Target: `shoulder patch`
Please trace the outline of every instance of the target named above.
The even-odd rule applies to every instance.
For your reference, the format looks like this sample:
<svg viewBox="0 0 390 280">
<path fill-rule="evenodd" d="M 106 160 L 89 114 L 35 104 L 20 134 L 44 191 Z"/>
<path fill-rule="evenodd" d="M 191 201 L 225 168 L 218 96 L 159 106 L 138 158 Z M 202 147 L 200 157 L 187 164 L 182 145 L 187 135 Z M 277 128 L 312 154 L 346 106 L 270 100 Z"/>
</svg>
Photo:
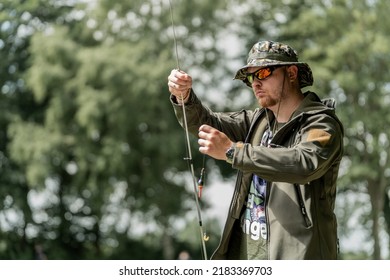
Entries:
<svg viewBox="0 0 390 280">
<path fill-rule="evenodd" d="M 323 130 L 319 129 L 311 129 L 308 133 L 307 141 L 312 142 L 316 141 L 320 143 L 320 145 L 324 147 L 329 141 L 331 138 L 331 134 Z"/>
</svg>

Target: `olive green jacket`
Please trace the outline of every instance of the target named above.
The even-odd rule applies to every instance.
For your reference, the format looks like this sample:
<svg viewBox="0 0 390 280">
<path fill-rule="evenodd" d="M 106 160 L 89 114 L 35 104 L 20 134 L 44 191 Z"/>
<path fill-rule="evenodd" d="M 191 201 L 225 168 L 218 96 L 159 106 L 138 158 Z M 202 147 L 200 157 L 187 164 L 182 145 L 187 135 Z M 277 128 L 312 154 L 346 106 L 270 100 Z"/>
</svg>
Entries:
<svg viewBox="0 0 390 280">
<path fill-rule="evenodd" d="M 267 111 L 270 118 L 274 118 L 271 111 L 260 108 L 230 113 L 215 113 L 203 105 L 192 91 L 190 99 L 186 106 L 187 121 L 190 132 L 197 136 L 199 125 L 207 124 L 223 132 L 234 142 L 238 142 L 233 159 L 232 167 L 239 171 L 228 215 L 219 245 L 211 259 L 226 259 L 233 226 L 240 218 L 249 188 L 253 172 L 267 181 L 266 202 L 266 214 L 268 229 L 267 249 L 269 259 L 337 259 L 338 251 L 337 224 L 334 212 L 336 193 L 336 184 L 340 162 L 343 154 L 343 126 L 335 114 L 333 99 L 322 101 L 314 92 L 307 92 L 303 101 L 287 123 L 281 127 L 273 137 L 271 148 L 249 144 L 253 139 L 255 130 L 261 136 L 267 127 L 266 115 Z M 181 107 L 170 97 L 180 124 L 183 124 L 183 112 Z"/>
</svg>

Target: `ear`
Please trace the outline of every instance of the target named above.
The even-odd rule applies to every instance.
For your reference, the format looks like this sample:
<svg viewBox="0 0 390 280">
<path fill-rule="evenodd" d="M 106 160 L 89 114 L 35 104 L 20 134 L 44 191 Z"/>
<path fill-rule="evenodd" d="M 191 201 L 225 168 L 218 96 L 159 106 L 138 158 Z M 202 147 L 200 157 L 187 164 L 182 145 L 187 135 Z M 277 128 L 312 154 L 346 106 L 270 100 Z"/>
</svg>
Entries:
<svg viewBox="0 0 390 280">
<path fill-rule="evenodd" d="M 297 79 L 298 73 L 298 67 L 295 65 L 291 65 L 287 70 L 288 76 L 291 82 L 292 82 Z"/>
</svg>

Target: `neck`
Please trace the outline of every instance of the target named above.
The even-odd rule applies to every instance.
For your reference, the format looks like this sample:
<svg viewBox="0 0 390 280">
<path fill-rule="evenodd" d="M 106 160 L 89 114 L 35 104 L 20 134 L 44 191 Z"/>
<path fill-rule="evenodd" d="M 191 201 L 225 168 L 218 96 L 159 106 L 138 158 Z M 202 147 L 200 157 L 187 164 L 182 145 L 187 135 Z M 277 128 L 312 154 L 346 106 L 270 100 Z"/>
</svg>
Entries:
<svg viewBox="0 0 390 280">
<path fill-rule="evenodd" d="M 276 105 L 269 108 L 273 113 L 276 118 L 276 121 L 280 123 L 285 123 L 289 121 L 293 113 L 294 113 L 301 103 L 304 97 L 302 93 L 300 92 L 298 93 L 293 95 L 289 95 L 292 97 L 288 99 L 282 98 Z"/>
</svg>

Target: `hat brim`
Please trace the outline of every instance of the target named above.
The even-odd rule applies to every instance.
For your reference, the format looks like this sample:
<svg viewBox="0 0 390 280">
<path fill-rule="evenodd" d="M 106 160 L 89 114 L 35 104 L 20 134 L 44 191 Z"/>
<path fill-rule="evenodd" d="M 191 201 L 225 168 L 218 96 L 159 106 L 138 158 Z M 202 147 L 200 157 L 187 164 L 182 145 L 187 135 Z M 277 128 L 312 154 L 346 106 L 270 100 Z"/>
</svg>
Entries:
<svg viewBox="0 0 390 280">
<path fill-rule="evenodd" d="M 290 62 L 280 61 L 269 59 L 254 59 L 250 61 L 249 60 L 248 64 L 240 68 L 236 73 L 234 79 L 238 79 L 243 81 L 247 86 L 251 87 L 251 84 L 247 80 L 248 68 L 253 67 L 258 67 L 263 68 L 273 66 L 281 66 L 296 65 L 298 68 L 298 79 L 300 88 L 313 85 L 313 77 L 311 69 L 307 63 L 301 62 Z"/>
</svg>

